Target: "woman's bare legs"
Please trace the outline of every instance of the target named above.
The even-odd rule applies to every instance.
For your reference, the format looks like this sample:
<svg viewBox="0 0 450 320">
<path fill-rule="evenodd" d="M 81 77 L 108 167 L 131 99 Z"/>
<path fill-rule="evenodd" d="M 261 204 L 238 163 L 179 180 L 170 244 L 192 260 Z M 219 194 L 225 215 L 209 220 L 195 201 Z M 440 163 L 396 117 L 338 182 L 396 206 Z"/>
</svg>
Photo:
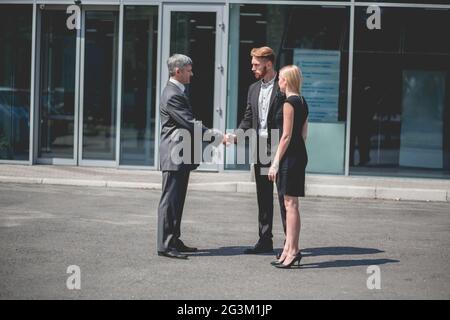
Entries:
<svg viewBox="0 0 450 320">
<path fill-rule="evenodd" d="M 299 238 L 301 225 L 299 209 L 299 204 L 298 197 L 296 197 L 285 195 L 284 197 L 284 201 L 286 209 L 286 240 L 284 248 L 282 253 L 279 259 L 279 262 L 283 262 L 284 265 L 288 265 L 295 257 L 299 251 Z"/>
</svg>

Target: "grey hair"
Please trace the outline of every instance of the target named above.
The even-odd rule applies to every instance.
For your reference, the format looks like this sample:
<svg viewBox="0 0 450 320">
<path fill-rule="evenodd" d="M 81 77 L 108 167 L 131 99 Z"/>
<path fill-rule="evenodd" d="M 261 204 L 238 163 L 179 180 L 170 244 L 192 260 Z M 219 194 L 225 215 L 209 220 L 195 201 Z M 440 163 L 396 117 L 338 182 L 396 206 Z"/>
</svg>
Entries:
<svg viewBox="0 0 450 320">
<path fill-rule="evenodd" d="M 192 65 L 193 63 L 190 57 L 187 56 L 182 54 L 174 54 L 168 58 L 167 62 L 169 73 L 170 76 L 174 76 L 176 71 L 176 68 L 183 69 L 188 65 Z"/>
</svg>

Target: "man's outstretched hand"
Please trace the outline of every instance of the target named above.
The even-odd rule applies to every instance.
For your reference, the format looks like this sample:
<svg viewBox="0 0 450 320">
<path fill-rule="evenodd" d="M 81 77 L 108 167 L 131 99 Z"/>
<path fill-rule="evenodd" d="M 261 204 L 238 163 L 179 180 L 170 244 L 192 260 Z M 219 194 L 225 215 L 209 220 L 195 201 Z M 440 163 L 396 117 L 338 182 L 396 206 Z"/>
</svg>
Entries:
<svg viewBox="0 0 450 320">
<path fill-rule="evenodd" d="M 224 144 L 228 146 L 228 145 L 233 144 L 236 142 L 236 135 L 232 134 L 226 134 L 224 135 L 223 144 Z"/>
</svg>

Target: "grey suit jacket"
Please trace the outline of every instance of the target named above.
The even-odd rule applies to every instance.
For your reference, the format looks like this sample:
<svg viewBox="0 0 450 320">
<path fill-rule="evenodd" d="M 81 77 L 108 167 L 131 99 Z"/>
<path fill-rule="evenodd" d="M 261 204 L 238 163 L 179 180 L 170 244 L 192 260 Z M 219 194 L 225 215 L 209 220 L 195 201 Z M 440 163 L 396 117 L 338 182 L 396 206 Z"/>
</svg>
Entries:
<svg viewBox="0 0 450 320">
<path fill-rule="evenodd" d="M 200 163 L 194 163 L 194 153 L 196 152 L 199 157 L 201 154 L 201 141 L 194 142 L 194 127 L 199 126 L 202 134 L 208 129 L 200 124 L 194 119 L 191 106 L 188 97 L 174 84 L 169 81 L 163 91 L 160 101 L 160 111 L 161 135 L 159 148 L 160 166 L 160 170 L 165 171 L 193 170 L 197 168 Z M 189 163 L 175 163 L 172 158 L 172 153 L 176 147 L 182 141 L 178 135 L 181 128 L 190 132 L 191 136 L 191 155 Z M 175 151 L 180 150 L 178 147 Z"/>
</svg>

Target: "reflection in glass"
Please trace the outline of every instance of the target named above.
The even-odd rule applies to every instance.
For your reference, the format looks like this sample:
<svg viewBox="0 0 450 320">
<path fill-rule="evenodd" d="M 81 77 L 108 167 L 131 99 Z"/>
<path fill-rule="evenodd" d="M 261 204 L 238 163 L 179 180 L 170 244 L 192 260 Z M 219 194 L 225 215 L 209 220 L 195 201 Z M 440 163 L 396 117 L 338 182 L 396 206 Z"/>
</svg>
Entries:
<svg viewBox="0 0 450 320">
<path fill-rule="evenodd" d="M 125 6 L 124 29 L 123 62 L 123 78 L 121 130 L 120 164 L 129 165 L 145 165 L 150 166 L 154 164 L 155 132 L 155 111 L 157 44 L 158 7 L 153 7 Z"/>
<path fill-rule="evenodd" d="M 0 5 L 0 159 L 9 160 L 29 160 L 30 101 L 31 43 L 32 19 L 32 6 L 26 5 L 17 5 L 13 6 L 5 5 Z"/>
<path fill-rule="evenodd" d="M 449 178 L 450 168 L 450 87 L 450 43 L 444 39 L 441 31 L 450 29 L 450 10 L 435 10 L 396 8 L 383 8 L 382 30 L 375 32 L 368 30 L 363 23 L 355 23 L 355 45 L 350 156 L 350 173 L 355 174 L 394 175 L 445 178 Z M 356 21 L 362 21 L 366 15 L 364 8 L 356 8 Z M 385 46 L 386 42 L 397 45 Z"/>
<path fill-rule="evenodd" d="M 227 128 L 236 128 L 243 118 L 247 105 L 247 95 L 249 86 L 256 81 L 251 69 L 250 51 L 255 47 L 268 46 L 274 50 L 277 58 L 275 66 L 276 70 L 288 64 L 298 64 L 302 69 L 304 80 L 302 92 L 308 102 L 310 114 L 309 133 L 320 132 L 320 135 L 314 134 L 308 135 L 308 153 L 310 160 L 306 169 L 310 172 L 322 172 L 343 174 L 344 170 L 345 136 L 348 78 L 348 53 L 349 41 L 348 36 L 350 11 L 348 7 L 333 7 L 298 5 L 268 5 L 252 4 L 240 5 L 230 4 L 230 43 L 229 56 L 234 58 L 229 63 L 229 84 L 228 110 L 237 110 L 228 113 Z M 248 170 L 249 165 L 226 164 L 226 169 Z M 327 145 L 322 145 L 323 140 Z"/>
<path fill-rule="evenodd" d="M 194 76 L 191 83 L 187 89 L 195 118 L 203 123 L 207 127 L 213 127 L 214 111 L 214 86 L 215 62 L 216 12 L 172 12 L 171 19 L 171 35 L 170 54 L 179 53 L 187 55 L 193 60 L 193 70 Z"/>
<path fill-rule="evenodd" d="M 355 2 L 361 2 L 368 3 L 372 2 L 387 3 L 385 2 L 392 3 L 397 3 L 416 4 L 444 4 L 448 5 L 449 4 L 449 0 L 394 0 L 396 1 L 390 0 L 355 0 Z"/>
<path fill-rule="evenodd" d="M 60 26 L 65 26 L 67 15 L 65 11 L 46 10 L 48 11 L 42 11 L 41 21 L 42 21 L 41 37 L 40 94 L 40 102 L 39 141 L 39 157 L 44 158 L 67 158 L 72 159 L 74 156 L 74 106 L 76 43 L 76 30 L 71 30 Z"/>
<path fill-rule="evenodd" d="M 86 11 L 84 77 L 83 124 L 83 151 L 82 155 L 83 159 L 96 160 L 115 160 L 115 140 L 116 98 L 117 40 L 118 16 L 117 12 L 95 11 Z"/>
</svg>

